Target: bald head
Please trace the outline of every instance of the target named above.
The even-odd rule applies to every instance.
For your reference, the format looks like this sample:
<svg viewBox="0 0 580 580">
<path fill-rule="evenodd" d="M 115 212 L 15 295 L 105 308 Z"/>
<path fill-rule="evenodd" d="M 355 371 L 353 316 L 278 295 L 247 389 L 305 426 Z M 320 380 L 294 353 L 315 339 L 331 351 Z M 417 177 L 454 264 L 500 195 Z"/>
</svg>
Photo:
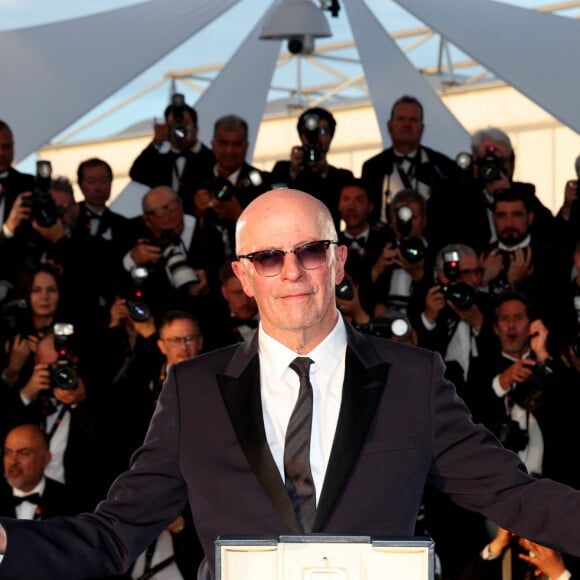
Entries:
<svg viewBox="0 0 580 580">
<path fill-rule="evenodd" d="M 7 435 L 4 446 L 4 470 L 6 479 L 11 486 L 24 492 L 28 492 L 34 489 L 42 479 L 46 467 L 50 461 L 51 457 L 48 446 L 48 441 L 45 432 L 36 425 L 26 424 L 12 429 Z"/>
<path fill-rule="evenodd" d="M 302 191 L 291 189 L 275 189 L 262 194 L 247 206 L 238 219 L 236 226 L 236 246 L 238 255 L 259 249 L 248 247 L 249 238 L 256 228 L 265 229 L 271 237 L 271 247 L 278 246 L 277 239 L 280 229 L 279 222 L 281 217 L 284 221 L 284 230 L 292 231 L 295 221 L 300 221 L 300 216 L 305 215 L 315 220 L 320 233 L 321 239 L 337 239 L 337 234 L 330 211 L 324 204 L 312 196 Z"/>
</svg>

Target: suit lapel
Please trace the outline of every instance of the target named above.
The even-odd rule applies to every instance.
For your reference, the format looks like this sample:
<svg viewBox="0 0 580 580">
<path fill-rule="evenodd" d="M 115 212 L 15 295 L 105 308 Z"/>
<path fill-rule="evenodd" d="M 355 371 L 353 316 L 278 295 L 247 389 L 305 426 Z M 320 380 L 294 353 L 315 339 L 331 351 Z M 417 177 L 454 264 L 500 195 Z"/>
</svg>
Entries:
<svg viewBox="0 0 580 580">
<path fill-rule="evenodd" d="M 241 447 L 253 471 L 275 507 L 291 530 L 299 534 L 300 528 L 292 504 L 270 451 L 265 434 L 260 389 L 260 371 L 257 350 L 257 331 L 250 341 L 242 344 L 232 359 L 224 375 L 218 375 L 217 379 L 224 402 Z"/>
<path fill-rule="evenodd" d="M 332 449 L 326 473 L 313 530 L 317 532 L 322 530 L 338 499 L 345 487 L 358 458 L 374 417 L 385 386 L 389 364 L 384 362 L 366 360 L 365 353 L 368 349 L 358 348 L 357 344 L 363 337 L 358 338 L 348 325 L 349 345 L 346 356 L 345 375 L 340 413 Z"/>
</svg>

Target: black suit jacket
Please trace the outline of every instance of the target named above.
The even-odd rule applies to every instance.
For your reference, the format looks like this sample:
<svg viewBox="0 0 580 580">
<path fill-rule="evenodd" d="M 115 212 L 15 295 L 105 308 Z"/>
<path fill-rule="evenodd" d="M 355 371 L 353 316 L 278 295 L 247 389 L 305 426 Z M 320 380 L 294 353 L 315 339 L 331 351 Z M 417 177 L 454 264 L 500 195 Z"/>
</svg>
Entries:
<svg viewBox="0 0 580 580">
<path fill-rule="evenodd" d="M 5 201 L 3 220 L 7 219 L 13 204 L 17 196 L 23 192 L 32 191 L 35 186 L 35 179 L 33 175 L 22 173 L 13 168 L 9 168 L 7 177 L 0 178 L 0 197 L 4 197 Z"/>
<path fill-rule="evenodd" d="M 174 168 L 178 154 L 172 151 L 161 153 L 158 148 L 151 144 L 141 152 L 132 165 L 130 171 L 130 176 L 133 180 L 144 184 L 150 187 L 165 185 L 172 187 Z M 180 178 L 180 185 L 177 192 L 182 199 L 185 211 L 192 214 L 194 209 L 193 200 L 193 194 L 200 185 L 211 176 L 215 162 L 215 157 L 209 148 L 202 144 L 200 151 L 196 153 L 190 150 L 182 152 L 186 162 Z"/>
<path fill-rule="evenodd" d="M 456 190 L 463 181 L 463 176 L 455 162 L 443 154 L 427 147 L 421 146 L 419 150 L 415 170 L 415 176 L 417 180 L 430 186 L 431 190 L 430 198 L 427 202 L 427 228 L 425 232 L 425 236 L 436 250 L 449 241 L 446 230 L 448 202 L 451 192 Z M 392 146 L 364 162 L 362 169 L 362 178 L 365 182 L 374 205 L 373 211 L 369 217 L 371 224 L 379 220 L 383 199 L 383 187 L 385 175 L 391 175 L 396 158 Z M 427 154 L 428 162 L 422 162 L 420 157 L 422 150 Z"/>
<path fill-rule="evenodd" d="M 180 513 L 188 499 L 208 563 L 199 578 L 213 577 L 215 539 L 221 535 L 276 536 L 300 531 L 294 510 L 266 441 L 260 394 L 257 335 L 253 340 L 204 355 L 172 367 L 143 447 L 134 455 L 132 469 L 118 479 L 94 514 L 47 524 L 0 519 L 8 535 L 8 550 L 0 568 L 0 578 L 56 578 L 64 569 L 70 578 L 118 574 Z M 496 440 L 482 427 L 474 424 L 451 384 L 445 381 L 440 356 L 431 352 L 361 334 L 347 327 L 348 344 L 341 409 L 313 531 L 331 534 L 359 534 L 377 536 L 412 535 L 426 478 L 464 507 L 480 511 L 499 524 L 542 543 L 550 543 L 563 550 L 580 553 L 580 493 L 548 480 L 535 480 L 526 475 L 516 455 L 499 447 Z M 20 559 L 23 552 L 42 554 L 42 559 Z M 61 556 L 66 546 L 67 559 Z"/>
</svg>

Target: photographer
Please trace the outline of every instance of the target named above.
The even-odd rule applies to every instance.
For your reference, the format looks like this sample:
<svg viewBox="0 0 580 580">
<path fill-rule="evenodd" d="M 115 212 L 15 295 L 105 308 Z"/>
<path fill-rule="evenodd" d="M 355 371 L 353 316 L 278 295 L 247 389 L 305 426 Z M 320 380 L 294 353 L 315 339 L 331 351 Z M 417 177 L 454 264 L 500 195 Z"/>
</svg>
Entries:
<svg viewBox="0 0 580 580">
<path fill-rule="evenodd" d="M 6 232 L 4 226 L 15 202 L 21 193 L 26 192 L 30 192 L 34 187 L 34 176 L 22 173 L 18 171 L 12 166 L 14 158 L 14 139 L 11 129 L 7 123 L 0 119 L 0 223 L 3 227 L 1 231 Z M 17 226 L 14 221 L 16 214 L 13 214 L 13 222 L 9 226 L 9 230 L 13 233 Z M 15 213 L 20 213 L 21 209 Z"/>
<path fill-rule="evenodd" d="M 551 242 L 554 234 L 554 218 L 549 209 L 544 206 L 536 195 L 534 184 L 514 181 L 515 155 L 509 136 L 499 128 L 491 127 L 474 132 L 471 139 L 471 162 L 465 171 L 465 185 L 458 191 L 454 204 L 455 210 L 450 216 L 450 227 L 455 235 L 455 239 L 461 240 L 481 253 L 488 245 L 497 241 L 498 233 L 491 218 L 492 206 L 497 193 L 506 189 L 515 190 L 525 201 L 526 205 L 535 216 L 531 229 L 534 237 L 538 237 L 543 242 Z"/>
<path fill-rule="evenodd" d="M 492 218 L 497 237 L 497 241 L 489 246 L 483 261 L 484 273 L 482 285 L 488 285 L 491 292 L 500 293 L 507 289 L 523 292 L 538 310 L 540 314 L 550 328 L 559 330 L 564 316 L 563 305 L 560 288 L 565 287 L 567 278 L 565 250 L 552 242 L 548 243 L 532 229 L 536 216 L 527 197 L 519 190 L 509 189 L 496 192 L 492 207 Z"/>
<path fill-rule="evenodd" d="M 87 385 L 87 375 L 80 364 L 80 358 L 71 347 L 71 341 L 78 342 L 78 337 L 66 335 L 66 347 L 60 343 L 57 349 L 55 334 L 51 333 L 39 339 L 34 356 L 34 368 L 30 379 L 19 389 L 13 389 L 7 403 L 9 419 L 8 428 L 27 423 L 38 425 L 46 431 L 52 458 L 45 471 L 46 475 L 71 487 L 83 500 L 83 509 L 91 509 L 99 495 L 110 481 L 103 481 L 102 458 L 97 431 L 97 405 L 99 392 L 96 388 L 89 389 Z"/>
<path fill-rule="evenodd" d="M 315 107 L 303 111 L 298 120 L 296 128 L 302 145 L 297 145 L 292 148 L 289 161 L 278 161 L 272 171 L 272 179 L 273 183 L 307 192 L 319 199 L 328 207 L 338 228 L 340 218 L 338 208 L 340 190 L 354 177 L 349 170 L 337 168 L 328 163 L 327 156 L 336 128 L 336 121 L 333 115 L 326 109 L 319 107 Z"/>
<path fill-rule="evenodd" d="M 154 123 L 154 133 L 153 140 L 134 161 L 130 171 L 131 178 L 152 188 L 162 185 L 170 187 L 181 197 L 185 211 L 193 214 L 193 191 L 210 176 L 216 159 L 211 150 L 197 139 L 198 133 L 198 119 L 196 110 L 185 103 L 181 94 L 174 94 L 171 102 L 166 108 L 164 114 L 165 123 Z"/>
<path fill-rule="evenodd" d="M 374 285 L 375 306 L 375 316 L 392 307 L 398 308 L 406 312 L 415 287 L 422 284 L 426 272 L 430 271 L 434 259 L 424 234 L 427 222 L 425 201 L 420 194 L 412 190 L 401 190 L 393 199 L 389 206 L 391 227 L 384 248 L 371 269 L 371 279 Z"/>
<path fill-rule="evenodd" d="M 180 305 L 187 309 L 191 304 L 193 298 L 201 296 L 208 290 L 207 259 L 204 253 L 202 235 L 195 217 L 184 213 L 181 200 L 169 187 L 159 186 L 149 191 L 142 199 L 143 213 L 140 230 L 131 250 L 123 257 L 123 265 L 125 272 L 125 286 L 130 285 L 129 276 L 136 267 L 143 266 L 146 270 L 143 292 L 154 316 L 166 310 Z"/>
<path fill-rule="evenodd" d="M 412 313 L 418 335 L 419 345 L 440 352 L 447 364 L 446 376 L 455 382 L 458 392 L 474 413 L 476 402 L 471 384 L 472 377 L 477 375 L 489 351 L 492 338 L 492 305 L 488 295 L 479 291 L 482 277 L 482 270 L 478 257 L 473 249 L 463 244 L 449 244 L 439 251 L 435 259 L 435 284 L 426 289 L 424 284 L 417 288 L 413 295 L 412 304 Z"/>
<path fill-rule="evenodd" d="M 37 186 L 32 194 L 23 194 L 13 207 L 13 213 L 17 208 L 23 218 L 12 236 L 0 238 L 0 250 L 8 280 L 16 286 L 24 272 L 35 269 L 41 264 L 50 265 L 60 273 L 62 284 L 61 304 L 66 306 L 68 316 L 78 324 L 78 331 L 89 331 L 102 322 L 106 314 L 102 306 L 109 301 L 112 293 L 116 264 L 111 248 L 102 239 L 81 235 L 75 228 L 79 207 L 74 201 L 72 186 L 66 178 L 51 179 L 50 176 L 37 179 Z"/>
<path fill-rule="evenodd" d="M 244 208 L 258 196 L 269 189 L 270 176 L 246 162 L 246 156 L 249 145 L 249 128 L 247 122 L 237 115 L 230 114 L 221 117 L 215 121 L 212 143 L 212 148 L 216 162 L 208 178 L 197 189 L 194 195 L 194 214 L 206 224 L 211 224 L 220 231 L 227 256 L 235 254 L 235 241 L 234 230 L 236 221 Z"/>
</svg>

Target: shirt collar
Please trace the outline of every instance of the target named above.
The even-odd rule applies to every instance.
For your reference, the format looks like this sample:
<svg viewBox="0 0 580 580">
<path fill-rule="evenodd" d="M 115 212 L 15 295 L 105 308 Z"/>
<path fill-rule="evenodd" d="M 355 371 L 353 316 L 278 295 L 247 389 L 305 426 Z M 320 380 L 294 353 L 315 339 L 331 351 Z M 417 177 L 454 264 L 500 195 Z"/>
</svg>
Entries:
<svg viewBox="0 0 580 580">
<path fill-rule="evenodd" d="M 44 476 L 43 476 L 39 483 L 31 490 L 25 492 L 17 488 L 12 487 L 13 495 L 17 497 L 21 497 L 31 495 L 29 494 L 37 493 L 42 496 L 46 486 L 46 480 Z"/>
<path fill-rule="evenodd" d="M 498 248 L 508 252 L 512 252 L 518 249 L 522 248 L 526 248 L 530 245 L 531 241 L 531 236 L 529 233 L 522 241 L 515 245 L 508 247 L 500 241 L 498 241 Z"/>
<path fill-rule="evenodd" d="M 261 322 L 259 325 L 259 333 L 258 337 L 259 355 L 266 365 L 273 369 L 276 377 L 281 378 L 288 368 L 291 362 L 298 356 L 307 356 L 313 360 L 314 364 L 313 368 L 320 367 L 324 368 L 329 360 L 334 360 L 343 357 L 347 343 L 345 323 L 337 309 L 337 321 L 333 329 L 321 343 L 314 348 L 311 352 L 301 355 L 293 351 L 266 333 L 263 328 Z"/>
</svg>

